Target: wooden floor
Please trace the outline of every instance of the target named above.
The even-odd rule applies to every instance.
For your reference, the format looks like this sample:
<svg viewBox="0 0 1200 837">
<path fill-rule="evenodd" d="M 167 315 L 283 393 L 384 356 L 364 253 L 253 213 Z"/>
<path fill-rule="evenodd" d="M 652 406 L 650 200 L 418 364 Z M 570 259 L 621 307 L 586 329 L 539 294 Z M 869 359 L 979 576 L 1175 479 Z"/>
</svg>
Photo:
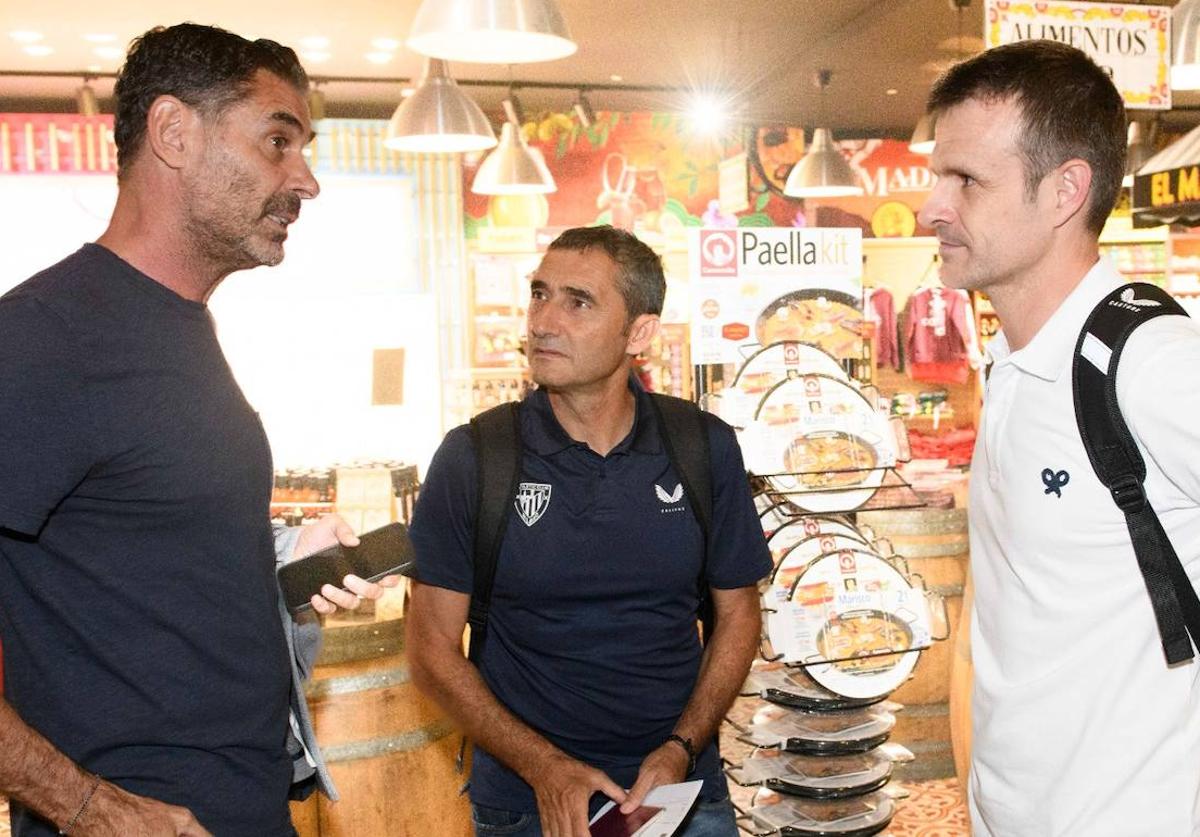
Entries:
<svg viewBox="0 0 1200 837">
<path fill-rule="evenodd" d="M 905 784 L 912 795 L 900 803 L 896 816 L 888 830 L 882 837 L 966 837 L 969 833 L 965 808 L 961 803 L 955 779 Z M 0 796 L 0 837 L 10 837 L 7 800 Z"/>
</svg>

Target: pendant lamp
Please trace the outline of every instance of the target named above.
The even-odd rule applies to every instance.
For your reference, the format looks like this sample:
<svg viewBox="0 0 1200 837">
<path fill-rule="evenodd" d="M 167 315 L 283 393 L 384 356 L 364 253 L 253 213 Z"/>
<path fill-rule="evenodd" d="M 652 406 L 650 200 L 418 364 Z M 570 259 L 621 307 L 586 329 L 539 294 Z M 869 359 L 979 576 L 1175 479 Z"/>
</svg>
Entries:
<svg viewBox="0 0 1200 837">
<path fill-rule="evenodd" d="M 935 143 L 936 117 L 928 114 L 923 114 L 916 125 L 908 146 L 910 152 L 923 155 L 932 155 Z M 950 0 L 950 6 L 956 10 L 957 32 L 955 40 L 955 48 L 958 52 L 956 61 L 960 62 L 966 59 L 967 55 L 963 34 L 963 14 L 965 9 L 970 6 L 972 0 Z"/>
<path fill-rule="evenodd" d="M 1173 46 L 1170 76 L 1170 85 L 1173 90 L 1200 90 L 1200 0 L 1183 0 L 1171 11 L 1171 25 Z"/>
<path fill-rule="evenodd" d="M 384 143 L 389 149 L 416 152 L 463 152 L 484 150 L 495 146 L 497 141 L 490 123 L 478 105 L 462 91 L 448 74 L 446 63 L 440 59 L 427 58 L 422 82 L 415 92 L 398 106 L 389 123 Z"/>
<path fill-rule="evenodd" d="M 479 194 L 496 195 L 521 195 L 550 193 L 556 191 L 557 187 L 540 151 L 527 145 L 518 125 L 511 117 L 513 111 L 510 103 L 505 101 L 505 110 L 511 115 L 502 126 L 499 144 L 481 163 L 472 184 L 472 191 Z"/>
<path fill-rule="evenodd" d="M 812 141 L 806 154 L 791 170 L 784 187 L 784 194 L 793 197 L 832 197 L 861 195 L 864 191 L 853 171 L 833 142 L 831 132 L 826 128 L 816 128 L 814 132 Z M 831 70 L 820 70 L 817 75 L 817 83 L 821 93 L 821 111 L 824 116 L 824 91 L 831 78 Z"/>
<path fill-rule="evenodd" d="M 932 154 L 935 142 L 935 130 L 936 118 L 928 114 L 924 114 L 920 118 L 914 130 L 908 146 L 910 152 L 923 155 L 928 155 Z"/>
<path fill-rule="evenodd" d="M 99 106 L 97 97 L 94 90 L 85 78 L 83 85 L 76 90 L 76 96 L 77 108 L 80 115 L 86 117 L 93 117 L 99 115 Z"/>
<path fill-rule="evenodd" d="M 1134 120 L 1129 123 L 1126 167 L 1122 183 L 1122 187 L 1131 187 L 1137 171 L 1142 168 L 1154 153 L 1155 138 L 1157 133 L 1157 123 Z"/>
<path fill-rule="evenodd" d="M 573 54 L 577 49 L 555 0 L 424 0 L 417 12 L 406 44 L 417 53 L 453 61 L 505 64 L 541 62 L 562 58 Z"/>
</svg>

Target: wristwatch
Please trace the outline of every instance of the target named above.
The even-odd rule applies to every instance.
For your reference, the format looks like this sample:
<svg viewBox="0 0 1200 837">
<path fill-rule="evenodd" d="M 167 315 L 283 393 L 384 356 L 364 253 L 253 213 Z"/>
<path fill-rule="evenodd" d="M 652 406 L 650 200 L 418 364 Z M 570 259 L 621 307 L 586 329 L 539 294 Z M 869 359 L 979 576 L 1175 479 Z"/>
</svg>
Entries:
<svg viewBox="0 0 1200 837">
<path fill-rule="evenodd" d="M 677 734 L 672 734 L 667 737 L 666 742 L 674 742 L 683 748 L 687 755 L 688 761 L 686 772 L 689 776 L 694 772 L 696 764 L 696 753 L 690 738 L 685 738 Z"/>
</svg>

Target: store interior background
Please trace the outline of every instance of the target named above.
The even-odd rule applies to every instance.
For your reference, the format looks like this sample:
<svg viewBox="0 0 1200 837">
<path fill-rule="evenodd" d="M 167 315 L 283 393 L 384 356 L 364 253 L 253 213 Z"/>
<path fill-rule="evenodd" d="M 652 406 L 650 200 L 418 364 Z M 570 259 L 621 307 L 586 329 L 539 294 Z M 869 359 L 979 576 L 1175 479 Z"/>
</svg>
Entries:
<svg viewBox="0 0 1200 837">
<path fill-rule="evenodd" d="M 28 125 L 40 137 L 57 124 L 63 159 L 51 167 L 43 146 L 34 171 L 0 169 L 0 294 L 102 232 L 117 191 L 111 160 L 73 167 L 69 143 L 73 127 L 93 125 L 99 152 L 112 112 L 111 85 L 129 39 L 154 25 L 193 20 L 295 46 L 325 104 L 311 160 L 323 189 L 291 229 L 283 265 L 231 276 L 211 299 L 220 338 L 246 396 L 263 416 L 278 468 L 305 469 L 355 461 L 410 462 L 421 475 L 444 432 L 495 400 L 516 397 L 521 364 L 516 344 L 527 287 L 522 284 L 549 232 L 567 226 L 623 220 L 664 254 L 670 287 L 665 317 L 669 342 L 685 347 L 689 311 L 686 231 L 702 224 L 854 226 L 864 231 L 864 284 L 891 290 L 898 310 L 918 286 L 936 285 L 935 242 L 914 220 L 933 181 L 926 158 L 907 149 L 931 82 L 954 61 L 983 49 L 982 0 L 749 0 L 735 5 L 704 0 L 558 0 L 579 51 L 565 60 L 519 65 L 453 64 L 450 72 L 499 127 L 510 80 L 524 108 L 530 143 L 542 150 L 559 190 L 542 198 L 490 199 L 470 191 L 479 156 L 401 155 L 381 149 L 387 119 L 421 75 L 422 57 L 403 46 L 419 0 L 298 0 L 282 8 L 225 1 L 123 0 L 114 5 L 44 0 L 36 4 L 0 4 L 0 122 L 20 138 Z M 817 127 L 830 127 L 867 191 L 863 197 L 797 200 L 782 195 L 782 182 Z M 1130 270 L 1163 266 L 1166 230 L 1132 230 L 1127 208 L 1111 225 L 1104 240 Z M 974 374 L 965 383 L 945 385 L 952 414 L 910 416 L 909 430 L 929 434 L 975 425 L 980 393 Z M 1200 92 L 1175 92 L 1172 110 L 1158 113 L 1160 149 L 1200 123 Z M 748 206 L 733 213 L 716 212 L 721 162 L 745 153 Z M 655 384 L 680 394 L 695 395 L 686 353 L 659 346 L 654 357 Z M 876 378 L 882 392 L 918 394 L 933 387 L 882 368 Z M 378 351 L 403 361 L 389 370 L 402 397 L 378 399 Z M 77 90 L 86 81 L 98 94 L 101 116 L 84 119 L 77 114 Z M 613 204 L 623 175 L 638 181 L 636 208 Z M 719 103 L 728 117 L 720 125 L 697 116 L 697 96 Z M 598 118 L 586 129 L 571 109 L 583 89 Z M 11 32 L 41 32 L 45 54 L 32 56 Z M 823 96 L 813 79 L 822 68 L 833 72 Z"/>
<path fill-rule="evenodd" d="M 358 459 L 405 461 L 424 468 L 442 433 L 478 406 L 465 390 L 495 377 L 513 358 L 480 358 L 481 323 L 473 320 L 473 270 L 481 257 L 496 256 L 521 274 L 538 258 L 529 229 L 607 221 L 595 202 L 623 167 L 652 173 L 659 195 L 633 226 L 665 252 L 672 288 L 667 321 L 686 320 L 686 265 L 678 232 L 699 222 L 717 191 L 718 164 L 740 150 L 751 151 L 749 205 L 735 223 L 787 225 L 800 212 L 812 226 L 862 225 L 867 243 L 866 283 L 891 288 L 900 307 L 914 286 L 937 281 L 928 265 L 934 244 L 904 219 L 871 223 L 876 210 L 890 200 L 916 211 L 931 181 L 924 158 L 905 149 L 932 79 L 952 61 L 981 49 L 983 8 L 978 0 L 959 11 L 949 0 L 908 0 L 740 4 L 565 0 L 559 5 L 580 49 L 565 60 L 516 65 L 457 64 L 449 68 L 498 126 L 511 79 L 530 123 L 529 137 L 545 154 L 560 191 L 533 201 L 488 200 L 469 190 L 477 158 L 436 163 L 411 159 L 375 166 L 326 143 L 315 166 L 324 190 L 292 229 L 283 266 L 231 277 L 211 300 L 223 344 L 247 395 L 264 416 L 279 467 L 319 466 Z M 289 4 L 287 15 L 225 0 L 203 4 L 127 0 L 113 8 L 52 0 L 0 9 L 0 114 L 72 114 L 86 75 L 104 114 L 112 114 L 111 84 L 128 39 L 152 25 L 192 19 L 296 45 L 325 100 L 325 133 L 378 131 L 420 74 L 422 58 L 402 45 L 419 3 L 353 0 L 333 6 L 312 0 Z M 100 232 L 115 194 L 114 177 L 43 172 L 0 177 L 0 220 L 6 257 L 0 280 L 3 291 Z M 869 190 L 865 199 L 794 200 L 777 188 L 814 127 L 828 127 L 844 141 Z M 401 405 L 372 404 L 372 352 L 382 348 L 405 349 Z M 1176 93 L 1174 110 L 1161 114 L 1160 144 L 1199 122 L 1200 94 Z M 579 85 L 600 117 L 596 126 L 584 131 L 571 111 L 577 90 L 540 88 L 538 82 Z M 716 125 L 694 115 L 697 95 L 718 102 L 728 117 Z M 42 32 L 43 55 L 31 55 L 9 32 Z M 970 394 L 953 394 L 959 420 L 971 418 Z M 519 330 L 522 287 L 509 311 L 495 307 Z M 819 68 L 833 71 L 823 96 L 813 80 Z M 527 230 L 516 237 L 496 234 L 505 225 Z M 323 76 L 381 81 L 320 81 Z"/>
</svg>

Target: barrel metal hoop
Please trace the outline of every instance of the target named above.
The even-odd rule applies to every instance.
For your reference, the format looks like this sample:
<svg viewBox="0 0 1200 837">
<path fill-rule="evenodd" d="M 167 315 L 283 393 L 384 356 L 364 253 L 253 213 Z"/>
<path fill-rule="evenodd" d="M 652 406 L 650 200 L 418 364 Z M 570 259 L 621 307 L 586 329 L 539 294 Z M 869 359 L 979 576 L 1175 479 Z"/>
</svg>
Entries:
<svg viewBox="0 0 1200 837">
<path fill-rule="evenodd" d="M 453 727 L 448 721 L 437 721 L 398 735 L 334 745 L 321 748 L 325 760 L 330 763 L 358 760 L 417 750 L 446 737 L 455 732 Z"/>
<path fill-rule="evenodd" d="M 305 692 L 310 699 L 317 699 L 337 695 L 356 693 L 405 685 L 412 681 L 408 668 L 403 666 L 384 670 L 312 681 L 306 685 Z"/>
</svg>

